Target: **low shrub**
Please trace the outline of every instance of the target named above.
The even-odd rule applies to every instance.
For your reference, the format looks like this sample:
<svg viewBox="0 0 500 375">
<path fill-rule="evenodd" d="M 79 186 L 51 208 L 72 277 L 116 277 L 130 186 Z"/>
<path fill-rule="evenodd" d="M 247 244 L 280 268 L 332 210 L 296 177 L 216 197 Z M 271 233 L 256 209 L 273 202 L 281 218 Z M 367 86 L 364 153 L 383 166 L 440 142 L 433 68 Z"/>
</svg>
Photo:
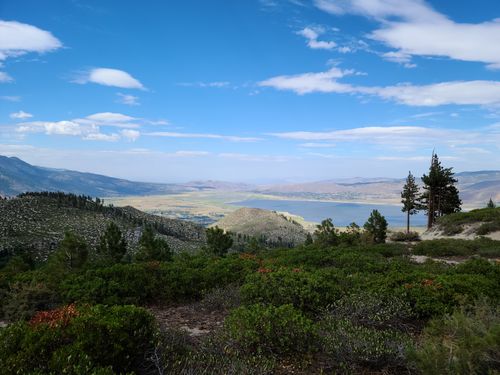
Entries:
<svg viewBox="0 0 500 375">
<path fill-rule="evenodd" d="M 274 306 L 270 305 L 255 304 L 238 308 L 232 311 L 225 322 L 225 328 L 231 343 L 244 352 L 253 353 L 280 355 L 289 355 L 295 353 L 305 354 L 311 351 L 315 342 L 316 329 L 312 321 L 307 318 L 298 310 L 291 305 Z"/>
<path fill-rule="evenodd" d="M 411 242 L 420 241 L 420 237 L 418 233 L 416 232 L 411 231 L 409 232 L 395 232 L 391 234 L 390 239 L 391 241 L 398 242 Z"/>
<path fill-rule="evenodd" d="M 377 329 L 355 324 L 348 319 L 339 319 L 330 315 L 326 315 L 320 323 L 320 339 L 322 350 L 328 357 L 329 362 L 333 365 L 344 369 L 348 373 L 358 368 L 369 368 L 379 370 L 385 368 L 400 368 L 405 366 L 408 351 L 411 346 L 411 340 L 409 336 L 396 330 L 379 330 Z"/>
<path fill-rule="evenodd" d="M 402 298 L 393 295 L 389 293 L 377 293 L 362 291 L 355 294 L 350 294 L 343 297 L 335 303 L 329 309 L 329 316 L 340 320 L 345 319 L 350 320 L 353 324 L 380 329 L 393 329 L 404 330 L 411 324 L 415 317 L 413 312 L 409 303 Z"/>
<path fill-rule="evenodd" d="M 223 310 L 227 310 L 235 308 L 241 305 L 241 298 L 240 287 L 235 284 L 231 284 L 226 286 L 214 288 L 205 293 L 200 303 L 203 308 L 209 311 Z"/>
<path fill-rule="evenodd" d="M 225 335 L 214 334 L 201 338 L 199 343 L 195 341 L 184 331 L 169 329 L 161 333 L 158 346 L 150 353 L 151 363 L 151 373 L 170 374 L 210 374 L 219 375 L 234 374 L 257 375 L 270 375 L 275 373 L 276 363 L 272 358 L 254 353 L 244 353 L 229 347 Z"/>
<path fill-rule="evenodd" d="M 153 317 L 143 309 L 132 306 L 108 306 L 99 305 L 94 307 L 86 306 L 68 306 L 54 311 L 40 312 L 29 322 L 17 322 L 0 331 L 0 363 L 2 363 L 0 374 L 49 373 L 71 374 L 100 373 L 122 373 L 139 371 L 143 365 L 146 353 L 154 344 L 155 327 Z"/>
<path fill-rule="evenodd" d="M 475 274 L 450 274 L 437 275 L 435 278 L 425 278 L 418 281 L 404 284 L 402 290 L 418 317 L 424 319 L 441 316 L 444 314 L 452 312 L 454 308 L 466 303 L 470 303 L 483 296 L 498 302 L 499 297 L 498 280 L 493 279 L 486 276 Z"/>
<path fill-rule="evenodd" d="M 411 339 L 405 332 L 413 325 L 414 315 L 409 304 L 403 299 L 387 293 L 361 291 L 343 297 L 324 312 L 319 323 L 319 331 L 322 350 L 327 356 L 332 365 L 347 372 L 355 371 L 359 368 L 368 368 L 380 370 L 386 368 L 401 368 L 406 366 L 406 358 L 408 349 L 411 345 Z"/>
<path fill-rule="evenodd" d="M 481 238 L 473 240 L 451 239 L 438 239 L 420 242 L 413 248 L 413 253 L 417 255 L 440 256 L 460 256 L 479 255 L 487 257 L 496 257 L 500 256 L 500 241 L 495 241 L 488 238 Z"/>
<path fill-rule="evenodd" d="M 153 301 L 159 298 L 161 291 L 165 286 L 162 281 L 161 273 L 158 264 L 152 263 L 147 263 L 143 264 L 117 264 L 113 266 L 105 268 L 91 269 L 81 274 L 68 277 L 61 284 L 60 290 L 64 300 L 68 302 L 82 302 L 94 304 L 119 305 L 135 304 L 138 305 Z"/>
<path fill-rule="evenodd" d="M 18 281 L 11 283 L 4 293 L 2 298 L 1 313 L 5 319 L 12 321 L 25 320 L 31 318 L 37 311 L 54 308 L 59 302 L 56 292 L 50 289 L 44 282 L 33 279 L 29 281 Z"/>
<path fill-rule="evenodd" d="M 421 373 L 430 375 L 461 374 L 493 374 L 498 373 L 500 358 L 500 319 L 498 307 L 492 307 L 483 302 L 479 302 L 471 309 L 463 308 L 443 317 L 432 320 L 424 331 L 421 342 L 414 354 L 414 360 L 417 368 Z"/>
<path fill-rule="evenodd" d="M 273 271 L 272 269 L 262 268 L 257 272 L 248 276 L 245 282 L 241 289 L 242 299 L 244 303 L 249 304 L 259 303 L 270 304 L 277 306 L 290 304 L 304 312 L 316 312 L 327 305 L 340 297 L 341 289 L 334 278 L 326 277 L 326 275 L 320 271 L 304 271 L 298 268 L 294 269 L 290 269 L 284 268 Z"/>
</svg>

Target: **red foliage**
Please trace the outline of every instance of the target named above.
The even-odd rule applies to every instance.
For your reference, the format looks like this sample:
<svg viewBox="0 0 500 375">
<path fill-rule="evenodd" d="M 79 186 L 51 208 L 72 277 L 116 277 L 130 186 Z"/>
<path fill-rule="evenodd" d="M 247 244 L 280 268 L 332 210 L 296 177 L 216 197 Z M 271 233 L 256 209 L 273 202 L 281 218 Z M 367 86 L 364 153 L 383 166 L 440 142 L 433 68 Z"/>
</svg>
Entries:
<svg viewBox="0 0 500 375">
<path fill-rule="evenodd" d="M 79 315 L 79 313 L 74 303 L 57 309 L 47 311 L 43 311 L 37 312 L 29 322 L 30 325 L 35 327 L 42 324 L 48 324 L 52 328 L 68 325 L 71 319 Z"/>
<path fill-rule="evenodd" d="M 262 267 L 258 269 L 257 272 L 263 274 L 269 273 L 273 271 L 272 270 L 268 268 L 266 268 Z"/>
</svg>

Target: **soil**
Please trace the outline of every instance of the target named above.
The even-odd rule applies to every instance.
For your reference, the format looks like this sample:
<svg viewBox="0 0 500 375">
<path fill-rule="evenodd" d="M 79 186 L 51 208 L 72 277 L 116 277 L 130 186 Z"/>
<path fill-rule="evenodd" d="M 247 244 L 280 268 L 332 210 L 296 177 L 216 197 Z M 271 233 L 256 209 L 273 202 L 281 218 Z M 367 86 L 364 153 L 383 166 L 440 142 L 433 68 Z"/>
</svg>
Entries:
<svg viewBox="0 0 500 375">
<path fill-rule="evenodd" d="M 173 306 L 150 306 L 148 309 L 155 317 L 159 324 L 161 329 L 177 329 L 185 331 L 192 337 L 201 337 L 219 329 L 222 325 L 225 318 L 228 314 L 228 311 L 222 310 L 210 310 L 198 303 L 190 303 L 192 304 Z"/>
</svg>

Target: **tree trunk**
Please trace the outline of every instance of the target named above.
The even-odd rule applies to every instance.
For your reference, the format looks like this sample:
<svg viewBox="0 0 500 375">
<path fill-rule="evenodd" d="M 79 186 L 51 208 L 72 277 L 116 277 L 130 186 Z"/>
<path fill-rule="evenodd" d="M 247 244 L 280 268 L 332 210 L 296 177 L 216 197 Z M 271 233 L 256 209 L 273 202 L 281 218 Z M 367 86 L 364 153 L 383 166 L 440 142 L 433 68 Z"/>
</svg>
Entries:
<svg viewBox="0 0 500 375">
<path fill-rule="evenodd" d="M 408 210 L 407 213 L 407 233 L 411 232 L 410 231 L 410 210 Z"/>
<path fill-rule="evenodd" d="M 429 229 L 432 227 L 434 219 L 434 195 L 432 191 L 429 191 L 428 206 L 428 218 L 427 229 Z"/>
</svg>

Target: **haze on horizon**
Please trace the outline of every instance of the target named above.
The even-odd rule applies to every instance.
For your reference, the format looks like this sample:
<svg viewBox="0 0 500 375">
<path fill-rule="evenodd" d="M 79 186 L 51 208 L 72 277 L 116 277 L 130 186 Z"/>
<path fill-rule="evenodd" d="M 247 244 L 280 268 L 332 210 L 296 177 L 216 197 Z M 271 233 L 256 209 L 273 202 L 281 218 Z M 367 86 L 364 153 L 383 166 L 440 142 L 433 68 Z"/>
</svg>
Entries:
<svg viewBox="0 0 500 375">
<path fill-rule="evenodd" d="M 5 0 L 0 3 L 0 155 L 16 156 L 34 165 L 77 170 L 142 181 L 175 182 L 206 179 L 249 182 L 308 181 L 348 177 L 404 177 L 410 169 L 417 177 L 427 170 L 434 148 L 445 165 L 454 167 L 455 171 L 500 169 L 500 3 L 487 0 L 470 1 L 378 0 L 251 0 L 243 2 L 211 1 L 154 2 L 146 4 L 134 1 L 82 1 L 51 2 Z"/>
</svg>

